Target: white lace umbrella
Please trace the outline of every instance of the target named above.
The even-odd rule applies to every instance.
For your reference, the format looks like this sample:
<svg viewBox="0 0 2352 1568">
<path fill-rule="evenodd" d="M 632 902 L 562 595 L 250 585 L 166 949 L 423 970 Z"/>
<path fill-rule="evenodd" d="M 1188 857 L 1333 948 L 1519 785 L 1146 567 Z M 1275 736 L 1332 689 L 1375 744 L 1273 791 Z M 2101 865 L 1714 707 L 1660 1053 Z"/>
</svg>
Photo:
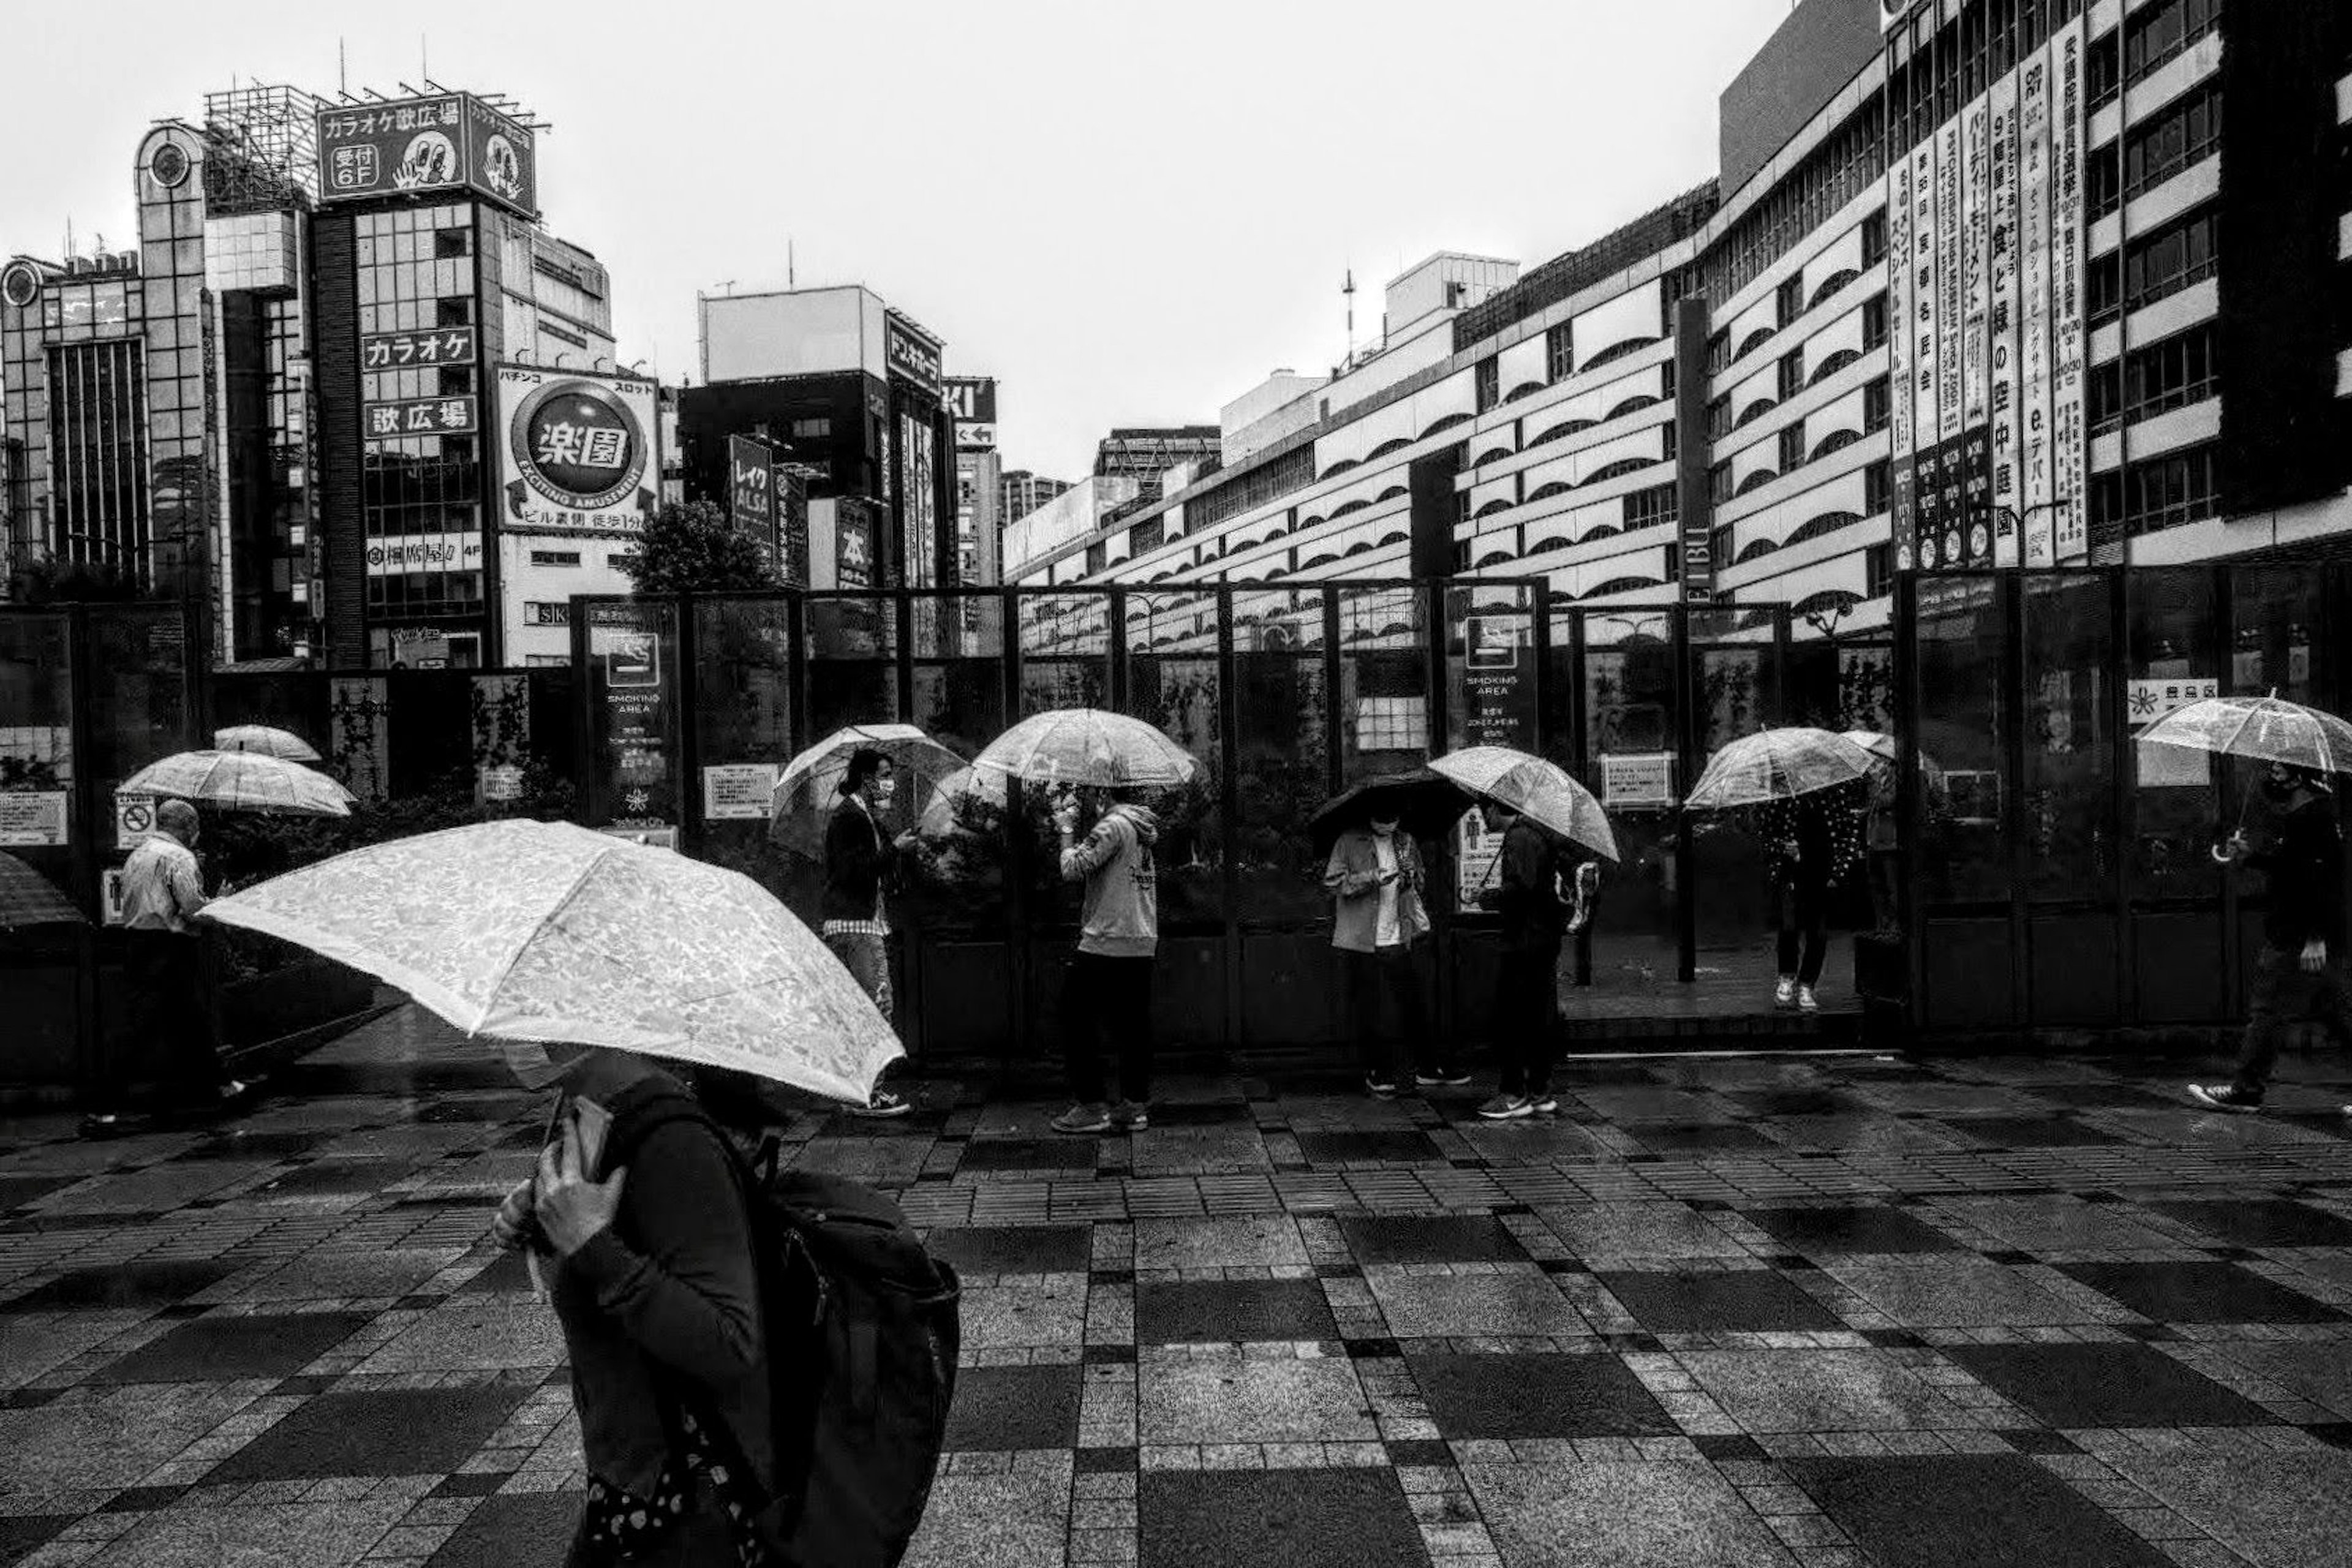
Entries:
<svg viewBox="0 0 2352 1568">
<path fill-rule="evenodd" d="M 231 751 L 196 751 L 173 754 L 149 765 L 118 786 L 119 793 L 178 797 L 224 809 L 316 816 L 348 816 L 353 795 L 334 779 L 296 763 L 260 753 Z"/>
<path fill-rule="evenodd" d="M 1619 858 L 1612 828 L 1601 805 L 1582 784 L 1551 763 L 1509 747 L 1480 746 L 1449 753 L 1430 762 L 1431 770 L 1454 782 L 1474 795 L 1515 810 L 1556 833 L 1615 862 Z"/>
<path fill-rule="evenodd" d="M 1731 741 L 1715 753 L 1685 804 L 1693 810 L 1720 810 L 1764 805 L 1868 779 L 1874 756 L 1841 734 L 1812 728 L 1785 728 L 1764 731 Z"/>
<path fill-rule="evenodd" d="M 1022 721 L 989 745 L 973 763 L 975 772 L 1039 784 L 1123 787 L 1166 787 L 1186 784 L 1196 770 L 1194 759 L 1156 727 L 1139 720 L 1097 709 L 1052 710 Z"/>
<path fill-rule="evenodd" d="M 772 795 L 771 840 L 813 858 L 820 855 L 830 812 L 839 804 L 838 790 L 852 755 L 859 749 L 875 749 L 889 759 L 898 782 L 896 809 L 903 820 L 913 820 L 929 805 L 942 780 L 965 769 L 963 759 L 914 726 L 892 723 L 843 728 L 792 759 L 780 773 Z"/>
<path fill-rule="evenodd" d="M 864 1103 L 881 1068 L 903 1053 L 898 1039 L 855 979 L 797 918 L 757 883 L 740 874 L 573 825 L 516 819 L 471 826 L 370 846 L 277 878 L 206 906 L 209 917 L 284 939 L 382 978 L 466 1032 L 504 1038 L 602 1046 L 744 1071 L 834 1098 Z"/>
<path fill-rule="evenodd" d="M 2142 742 L 2276 763 L 2322 773 L 2352 772 L 2352 725 L 2336 715 L 2273 697 L 2229 696 L 2204 700 L 2180 709 L 2157 721 L 2139 737 Z"/>
<path fill-rule="evenodd" d="M 308 742 L 289 731 L 262 725 L 242 725 L 218 729 L 215 734 L 215 750 L 265 755 L 299 763 L 312 763 L 321 760 L 320 754 Z"/>
</svg>

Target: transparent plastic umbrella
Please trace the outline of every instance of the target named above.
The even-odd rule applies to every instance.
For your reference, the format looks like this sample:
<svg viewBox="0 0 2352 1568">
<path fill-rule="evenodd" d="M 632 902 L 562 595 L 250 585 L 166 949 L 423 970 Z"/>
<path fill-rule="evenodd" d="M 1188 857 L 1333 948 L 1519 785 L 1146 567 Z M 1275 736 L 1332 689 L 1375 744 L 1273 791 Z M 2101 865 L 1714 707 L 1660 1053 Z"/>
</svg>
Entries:
<svg viewBox="0 0 2352 1568">
<path fill-rule="evenodd" d="M 1432 760 L 1430 769 L 1454 782 L 1473 795 L 1513 809 L 1556 833 L 1615 862 L 1619 858 L 1613 834 L 1601 805 L 1585 787 L 1553 763 L 1511 748 L 1486 746 L 1465 749 Z"/>
<path fill-rule="evenodd" d="M 299 763 L 312 763 L 322 760 L 320 753 L 306 741 L 287 730 L 259 725 L 242 725 L 220 729 L 215 732 L 215 749 L 268 756 Z"/>
<path fill-rule="evenodd" d="M 976 772 L 1051 785 L 1091 785 L 1118 787 L 1167 787 L 1188 783 L 1198 766 L 1193 758 L 1157 728 L 1142 721 L 1098 709 L 1053 710 L 1023 721 L 990 744 L 972 763 Z"/>
<path fill-rule="evenodd" d="M 386 981 L 467 1033 L 512 1039 L 604 1046 L 741 1071 L 848 1101 L 866 1102 L 876 1075 L 903 1049 L 863 988 L 805 926 L 761 886 L 740 874 L 571 824 L 509 819 L 398 839 L 337 856 L 210 903 L 206 916 L 299 944 Z"/>
<path fill-rule="evenodd" d="M 1717 751 L 1685 804 L 1693 810 L 1721 810 L 1765 805 L 1868 779 L 1874 763 L 1874 755 L 1843 735 L 1812 728 L 1780 728 L 1739 737 Z"/>
<path fill-rule="evenodd" d="M 1900 755 L 1900 742 L 1897 737 L 1883 732 L 1865 730 L 1853 730 L 1843 732 L 1843 737 L 1882 762 L 1891 764 L 1897 763 Z M 1941 767 L 1923 751 L 1917 752 L 1917 764 L 1923 777 L 1932 787 L 1941 787 L 1943 775 Z"/>
<path fill-rule="evenodd" d="M 145 767 L 118 786 L 119 793 L 174 796 L 223 809 L 315 816 L 348 816 L 353 796 L 337 780 L 296 763 L 259 753 L 226 751 L 196 751 L 173 754 Z"/>
<path fill-rule="evenodd" d="M 936 793 L 940 781 L 966 768 L 964 760 L 916 727 L 896 723 L 845 727 L 791 759 L 780 774 L 772 796 L 771 838 L 773 842 L 813 858 L 821 856 L 825 829 L 850 758 L 858 749 L 873 748 L 890 759 L 898 783 L 893 815 L 909 822 L 920 816 Z"/>
<path fill-rule="evenodd" d="M 2290 765 L 2322 773 L 2352 772 L 2352 723 L 2327 712 L 2272 696 L 2227 696 L 2199 700 L 2159 720 L 2140 735 L 2139 741 Z"/>
</svg>

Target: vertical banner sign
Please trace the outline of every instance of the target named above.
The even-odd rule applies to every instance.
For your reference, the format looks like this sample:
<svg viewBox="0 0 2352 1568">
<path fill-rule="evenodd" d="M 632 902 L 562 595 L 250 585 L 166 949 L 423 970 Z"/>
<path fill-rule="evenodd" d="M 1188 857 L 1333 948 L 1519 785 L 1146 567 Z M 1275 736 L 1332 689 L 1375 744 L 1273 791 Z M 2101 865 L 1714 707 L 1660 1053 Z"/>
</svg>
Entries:
<svg viewBox="0 0 2352 1568">
<path fill-rule="evenodd" d="M 1988 450 L 1989 403 L 1989 351 L 1990 190 L 1990 94 L 1977 99 L 1965 113 L 1962 196 L 1963 297 L 1962 374 L 1963 487 L 1967 530 L 1965 563 L 1973 570 L 1991 565 L 1992 557 L 1984 460 Z"/>
<path fill-rule="evenodd" d="M 2020 398 L 2017 329 L 2018 294 L 2019 77 L 2013 69 L 1995 86 L 1990 134 L 1991 212 L 1990 250 L 1991 301 L 1989 322 L 1991 490 L 1996 566 L 2013 567 L 2021 563 L 2018 416 Z"/>
<path fill-rule="evenodd" d="M 1936 205 L 1937 329 L 1937 440 L 1949 442 L 1960 436 L 1963 409 L 1961 400 L 1964 286 L 1962 259 L 1964 248 L 1959 200 L 1962 181 L 1963 128 L 1958 117 L 1937 130 Z"/>
<path fill-rule="evenodd" d="M 1915 405 L 1911 391 L 1912 294 L 1912 163 L 1907 153 L 1891 158 L 1888 174 L 1888 226 L 1886 259 L 1891 447 L 1892 530 L 1897 571 L 1909 571 L 1916 564 L 1915 546 L 1916 515 L 1914 466 Z"/>
<path fill-rule="evenodd" d="M 2052 198 L 2053 267 L 2051 336 L 2051 428 L 2055 557 L 2061 564 L 2087 559 L 2086 342 L 2085 206 L 2083 167 L 2086 135 L 2084 67 L 2085 23 L 2079 16 L 2062 29 L 2052 46 L 2051 62 L 2053 126 Z"/>
<path fill-rule="evenodd" d="M 772 550 L 776 544 L 777 522 L 772 454 L 764 443 L 740 436 L 729 437 L 730 513 L 735 528 Z"/>
<path fill-rule="evenodd" d="M 2020 486 L 2024 565 L 2031 568 L 2054 563 L 2054 542 L 2050 505 L 2050 289 L 2051 285 L 2050 178 L 2050 72 L 2046 52 L 2033 51 L 2021 70 L 2019 133 L 2019 208 L 2021 399 L 2018 412 Z"/>
<path fill-rule="evenodd" d="M 1919 455 L 1935 445 L 1937 426 L 1936 392 L 1938 338 L 1937 324 L 1935 205 L 1935 138 L 1931 132 L 1912 153 L 1912 250 L 1908 262 L 1911 273 L 1913 442 L 1916 472 Z M 1918 562 L 1922 570 L 1934 570 L 1939 565 L 1936 531 L 1923 515 L 1932 484 L 1922 472 L 1916 478 Z"/>
</svg>

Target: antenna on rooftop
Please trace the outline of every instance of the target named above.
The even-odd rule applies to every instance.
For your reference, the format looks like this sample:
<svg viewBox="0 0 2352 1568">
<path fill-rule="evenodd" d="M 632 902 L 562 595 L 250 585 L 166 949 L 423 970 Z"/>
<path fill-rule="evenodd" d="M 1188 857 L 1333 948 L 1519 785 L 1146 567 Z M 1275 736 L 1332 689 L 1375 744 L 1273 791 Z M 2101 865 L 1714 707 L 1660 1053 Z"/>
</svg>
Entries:
<svg viewBox="0 0 2352 1568">
<path fill-rule="evenodd" d="M 796 289 L 796 264 L 793 239 L 788 236 L 788 289 Z"/>
<path fill-rule="evenodd" d="M 1352 267 L 1347 270 L 1343 289 L 1346 304 L 1348 342 L 1347 350 L 1347 360 L 1351 364 L 1355 354 L 1354 300 L 1356 290 L 1352 277 Z"/>
<path fill-rule="evenodd" d="M 338 48 L 339 97 L 349 100 L 347 67 L 347 47 L 344 39 L 339 37 Z"/>
</svg>

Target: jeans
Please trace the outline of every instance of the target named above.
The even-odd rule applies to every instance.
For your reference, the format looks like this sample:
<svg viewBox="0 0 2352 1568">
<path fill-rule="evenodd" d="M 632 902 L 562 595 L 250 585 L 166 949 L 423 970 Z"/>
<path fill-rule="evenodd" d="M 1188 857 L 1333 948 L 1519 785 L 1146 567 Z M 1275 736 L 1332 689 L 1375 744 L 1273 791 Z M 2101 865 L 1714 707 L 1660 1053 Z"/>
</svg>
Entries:
<svg viewBox="0 0 2352 1568">
<path fill-rule="evenodd" d="M 205 982 L 203 940 L 199 935 L 141 929 L 124 932 L 134 1055 L 131 1071 L 110 1075 L 102 1110 L 129 1110 L 130 1094 L 142 1086 L 156 1090 L 167 1101 L 198 1107 L 215 1100 L 226 1080 Z"/>
<path fill-rule="evenodd" d="M 2331 950 L 2330 962 L 2315 973 L 2303 970 L 2300 951 L 2265 946 L 2260 956 L 2242 1053 L 2233 1078 L 2233 1087 L 2245 1097 L 2257 1100 L 2263 1097 L 2274 1063 L 2290 1031 L 2302 1023 L 2316 1022 L 2330 1029 L 2340 1045 L 2352 1046 L 2352 1004 L 2339 956 Z"/>
<path fill-rule="evenodd" d="M 1785 881 L 1776 892 L 1778 972 L 1781 976 L 1794 975 L 1800 984 L 1810 988 L 1818 983 L 1826 959 L 1826 886 L 1801 876 Z"/>
<path fill-rule="evenodd" d="M 1101 1031 L 1108 1028 L 1117 1056 L 1120 1099 L 1138 1105 L 1149 1101 L 1152 1055 L 1151 994 L 1156 960 L 1150 957 L 1112 956 L 1079 952 L 1070 959 L 1060 1008 L 1066 1078 L 1073 1099 L 1083 1104 L 1100 1104 L 1106 1100 L 1106 1077 L 1100 1047 Z"/>
<path fill-rule="evenodd" d="M 1365 1070 L 1380 1081 L 1395 1083 L 1409 1066 L 1435 1067 L 1437 1045 L 1432 1037 L 1414 951 L 1407 945 L 1391 945 L 1368 952 L 1341 949 L 1337 951 L 1348 999 L 1351 1037 Z M 1384 1039 L 1381 1027 L 1383 999 L 1394 1007 L 1402 1036 L 1393 1042 Z"/>
<path fill-rule="evenodd" d="M 1560 1038 L 1557 985 L 1559 948 L 1556 945 L 1524 951 L 1507 950 L 1503 954 L 1497 990 L 1498 1055 L 1501 1066 L 1499 1089 L 1505 1096 L 1539 1098 L 1547 1092 Z"/>
<path fill-rule="evenodd" d="M 886 1020 L 894 1018 L 894 1004 L 886 937 L 866 932 L 838 932 L 823 938 L 827 946 L 871 997 Z"/>
</svg>

